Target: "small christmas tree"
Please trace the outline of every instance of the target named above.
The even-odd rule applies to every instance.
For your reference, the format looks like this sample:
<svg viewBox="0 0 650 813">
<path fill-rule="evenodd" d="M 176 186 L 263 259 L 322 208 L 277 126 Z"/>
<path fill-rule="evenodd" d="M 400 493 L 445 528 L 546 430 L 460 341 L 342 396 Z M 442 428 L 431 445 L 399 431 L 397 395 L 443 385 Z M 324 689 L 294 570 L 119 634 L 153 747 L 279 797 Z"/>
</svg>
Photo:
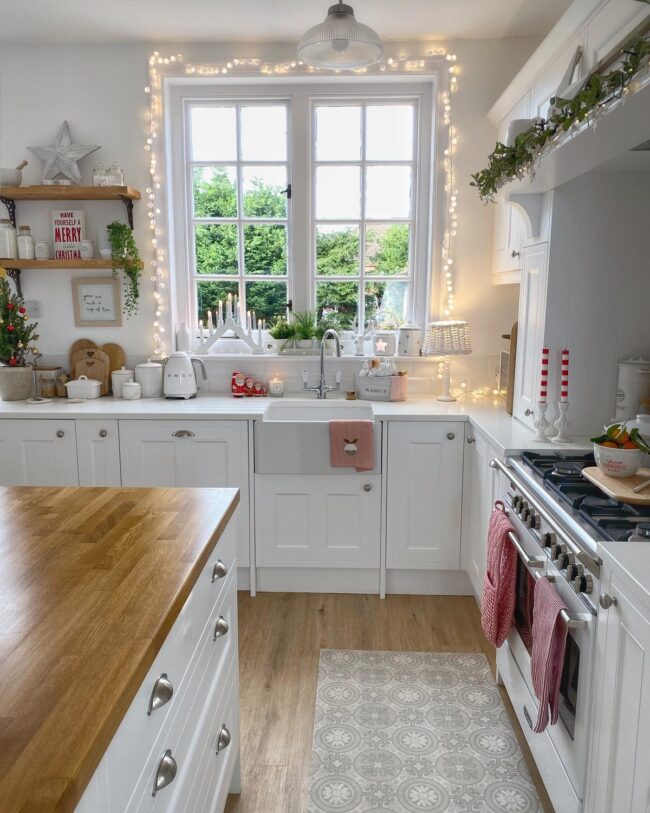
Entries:
<svg viewBox="0 0 650 813">
<path fill-rule="evenodd" d="M 24 300 L 16 294 L 12 294 L 8 280 L 0 275 L 0 364 L 12 366 L 26 366 L 26 355 L 38 353 L 38 349 L 33 345 L 40 337 L 36 334 L 37 323 L 28 324 L 29 317 L 24 306 Z"/>
</svg>

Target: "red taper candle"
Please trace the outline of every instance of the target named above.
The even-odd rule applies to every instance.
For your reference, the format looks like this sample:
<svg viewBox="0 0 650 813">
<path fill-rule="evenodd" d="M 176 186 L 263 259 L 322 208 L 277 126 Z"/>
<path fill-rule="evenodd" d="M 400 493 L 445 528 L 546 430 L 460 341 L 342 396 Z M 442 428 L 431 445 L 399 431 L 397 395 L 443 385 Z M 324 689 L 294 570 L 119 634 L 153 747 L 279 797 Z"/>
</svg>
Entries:
<svg viewBox="0 0 650 813">
<path fill-rule="evenodd" d="M 539 399 L 540 403 L 547 403 L 548 382 L 549 360 L 549 348 L 545 346 L 542 350 L 542 363 L 541 372 L 540 395 Z"/>
<path fill-rule="evenodd" d="M 560 398 L 561 402 L 568 402 L 569 372 L 569 349 L 566 348 L 562 350 L 561 357 L 561 377 Z"/>
</svg>

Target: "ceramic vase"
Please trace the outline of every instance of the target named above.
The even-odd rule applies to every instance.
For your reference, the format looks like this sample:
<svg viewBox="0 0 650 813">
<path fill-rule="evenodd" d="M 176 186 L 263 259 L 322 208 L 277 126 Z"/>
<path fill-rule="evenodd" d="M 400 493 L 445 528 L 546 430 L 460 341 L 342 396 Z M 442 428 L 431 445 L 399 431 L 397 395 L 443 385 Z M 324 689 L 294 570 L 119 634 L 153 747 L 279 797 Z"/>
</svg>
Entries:
<svg viewBox="0 0 650 813">
<path fill-rule="evenodd" d="M 31 367 L 16 367 L 2 366 L 0 369 L 0 400 L 7 401 L 15 401 L 26 400 L 32 396 L 33 384 L 33 371 Z"/>
</svg>

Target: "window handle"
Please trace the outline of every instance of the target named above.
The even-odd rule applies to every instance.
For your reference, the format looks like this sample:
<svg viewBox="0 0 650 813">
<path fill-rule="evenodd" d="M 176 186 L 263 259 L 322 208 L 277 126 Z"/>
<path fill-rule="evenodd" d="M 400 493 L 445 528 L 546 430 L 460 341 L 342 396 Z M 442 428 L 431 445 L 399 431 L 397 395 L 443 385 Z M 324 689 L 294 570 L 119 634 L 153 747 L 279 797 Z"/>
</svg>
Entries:
<svg viewBox="0 0 650 813">
<path fill-rule="evenodd" d="M 281 194 L 286 194 L 288 199 L 292 199 L 292 185 L 289 183 L 286 188 L 281 191 Z"/>
</svg>

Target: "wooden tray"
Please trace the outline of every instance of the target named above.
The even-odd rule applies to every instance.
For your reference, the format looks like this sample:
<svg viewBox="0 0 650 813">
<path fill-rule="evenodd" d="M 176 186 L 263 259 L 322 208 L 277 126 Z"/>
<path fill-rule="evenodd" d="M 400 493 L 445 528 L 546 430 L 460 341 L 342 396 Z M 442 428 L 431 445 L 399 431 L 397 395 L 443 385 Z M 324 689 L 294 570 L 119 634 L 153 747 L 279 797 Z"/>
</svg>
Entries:
<svg viewBox="0 0 650 813">
<path fill-rule="evenodd" d="M 606 475 L 598 467 L 589 467 L 581 469 L 583 476 L 598 487 L 609 496 L 621 502 L 638 505 L 650 505 L 650 485 L 643 491 L 635 494 L 632 489 L 638 486 L 643 482 L 650 479 L 650 468 L 640 468 L 636 474 L 630 477 L 622 478 L 616 478 Z"/>
</svg>

